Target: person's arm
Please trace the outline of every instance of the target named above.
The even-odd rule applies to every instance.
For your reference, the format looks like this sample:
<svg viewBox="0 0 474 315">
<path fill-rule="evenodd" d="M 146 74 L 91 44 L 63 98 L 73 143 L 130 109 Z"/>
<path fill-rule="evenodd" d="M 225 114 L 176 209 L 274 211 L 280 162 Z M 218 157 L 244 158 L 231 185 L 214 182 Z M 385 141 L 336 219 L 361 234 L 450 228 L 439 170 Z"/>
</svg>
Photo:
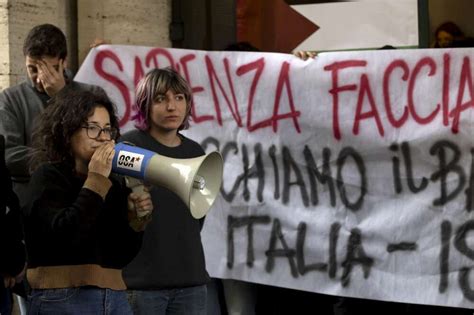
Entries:
<svg viewBox="0 0 474 315">
<path fill-rule="evenodd" d="M 0 273 L 7 281 L 4 283 L 9 287 L 17 282 L 16 276 L 21 275 L 26 259 L 25 247 L 23 241 L 23 230 L 20 210 L 18 198 L 13 191 L 9 173 L 5 165 L 4 154 L 4 136 L 0 135 L 0 222 L 0 249 L 2 253 L 2 259 L 0 259 Z"/>
<path fill-rule="evenodd" d="M 8 206 L 8 213 L 1 219 L 0 228 L 1 229 L 0 236 L 2 239 L 1 244 L 0 274 L 4 279 L 4 283 L 5 287 L 12 287 L 23 280 L 26 264 L 26 252 L 23 240 L 23 230 L 22 223 L 18 201 L 11 190 L 8 197 L 9 198 L 16 203 Z"/>
<path fill-rule="evenodd" d="M 25 247 L 23 241 L 23 230 L 21 216 L 18 201 L 14 194 L 11 190 L 5 194 L 8 199 L 7 201 L 8 213 L 5 214 L 1 220 L 0 226 L 1 230 L 0 234 L 2 238 L 2 245 L 1 249 L 2 253 L 2 258 L 0 261 L 0 266 L 1 274 L 14 277 L 20 274 L 24 268 L 24 266 L 26 259 Z"/>
<path fill-rule="evenodd" d="M 26 145 L 26 138 L 24 120 L 21 116 L 21 109 L 15 106 L 14 100 L 5 93 L 0 93 L 0 134 L 5 135 L 5 155 L 6 165 L 8 168 L 12 177 L 16 180 L 22 178 L 26 180 L 29 176 L 28 161 L 28 155 L 31 149 Z"/>
<path fill-rule="evenodd" d="M 29 211 L 29 215 L 41 222 L 47 231 L 59 236 L 67 237 L 73 242 L 79 242 L 88 235 L 97 222 L 98 215 L 102 212 L 105 199 L 112 185 L 112 183 L 108 177 L 111 171 L 114 152 L 114 141 L 104 144 L 95 150 L 88 165 L 88 175 L 76 198 L 71 198 L 71 194 L 70 190 L 75 188 L 68 181 L 66 176 L 53 166 L 47 166 L 35 172 L 32 177 L 30 185 L 33 188 L 30 194 L 32 198 Z"/>
<path fill-rule="evenodd" d="M 130 188 L 126 187 L 120 176 L 113 176 L 113 180 L 114 184 L 111 189 L 109 194 L 106 199 L 106 207 L 109 212 L 105 214 L 107 218 L 106 232 L 103 234 L 104 240 L 104 256 L 110 258 L 115 266 L 125 266 L 130 263 L 140 250 L 144 233 L 146 226 L 151 220 L 152 206 L 150 194 L 146 191 L 143 194 L 131 193 Z M 144 213 L 143 217 L 139 216 Z"/>
<path fill-rule="evenodd" d="M 35 221 L 42 230 L 57 237 L 66 238 L 75 244 L 79 243 L 88 236 L 95 225 L 98 217 L 103 208 L 104 198 L 110 188 L 111 184 L 109 179 L 95 173 L 91 173 L 88 177 L 84 185 L 79 191 L 76 197 L 71 197 L 71 189 L 74 189 L 61 173 L 53 167 L 49 166 L 38 170 L 33 175 L 31 179 L 30 186 L 31 203 L 27 207 L 27 216 L 30 217 L 29 221 Z"/>
</svg>

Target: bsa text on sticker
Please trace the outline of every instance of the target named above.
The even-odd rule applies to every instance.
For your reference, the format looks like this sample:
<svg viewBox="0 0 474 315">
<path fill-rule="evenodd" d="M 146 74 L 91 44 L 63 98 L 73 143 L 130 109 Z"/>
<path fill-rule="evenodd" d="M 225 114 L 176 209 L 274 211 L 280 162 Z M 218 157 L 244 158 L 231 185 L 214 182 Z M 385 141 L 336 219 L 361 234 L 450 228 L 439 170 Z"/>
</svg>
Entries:
<svg viewBox="0 0 474 315">
<path fill-rule="evenodd" d="M 125 151 L 121 150 L 118 157 L 117 162 L 117 166 L 118 168 L 127 169 L 135 171 L 140 172 L 142 163 L 144 159 L 144 155 L 135 153 L 129 151 Z"/>
</svg>

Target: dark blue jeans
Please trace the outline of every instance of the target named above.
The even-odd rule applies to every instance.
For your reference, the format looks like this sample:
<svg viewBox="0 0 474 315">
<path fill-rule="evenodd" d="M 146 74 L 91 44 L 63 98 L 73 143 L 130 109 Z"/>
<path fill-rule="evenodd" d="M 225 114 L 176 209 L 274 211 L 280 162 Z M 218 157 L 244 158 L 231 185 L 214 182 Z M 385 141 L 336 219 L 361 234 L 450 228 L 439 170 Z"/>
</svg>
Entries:
<svg viewBox="0 0 474 315">
<path fill-rule="evenodd" d="M 199 286 L 173 289 L 140 291 L 138 290 L 130 290 L 128 293 L 129 302 L 135 315 L 146 315 L 150 314 L 159 315 L 170 315 L 174 314 L 187 315 L 206 315 L 206 308 L 207 290 L 206 285 Z"/>
<path fill-rule="evenodd" d="M 127 299 L 126 291 L 117 291 L 109 289 L 103 289 L 95 287 L 77 287 L 79 288 L 50 289 L 32 290 L 28 300 L 29 303 L 28 314 L 46 314 L 50 315 L 57 314 L 85 315 L 87 314 L 96 315 L 132 315 L 131 309 Z"/>
</svg>

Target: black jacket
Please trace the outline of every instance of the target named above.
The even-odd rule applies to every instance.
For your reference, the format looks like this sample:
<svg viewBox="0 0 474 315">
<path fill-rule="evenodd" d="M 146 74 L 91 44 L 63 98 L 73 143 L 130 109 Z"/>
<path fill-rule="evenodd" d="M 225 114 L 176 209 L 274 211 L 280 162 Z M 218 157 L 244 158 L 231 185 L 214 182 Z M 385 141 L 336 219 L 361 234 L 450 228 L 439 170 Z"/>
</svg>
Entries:
<svg viewBox="0 0 474 315">
<path fill-rule="evenodd" d="M 37 288 L 39 284 L 30 277 L 32 269 L 46 270 L 50 267 L 66 270 L 82 266 L 86 269 L 90 266 L 98 266 L 93 269 L 87 269 L 89 273 L 98 268 L 103 268 L 120 270 L 131 261 L 140 248 L 143 232 L 136 233 L 129 225 L 128 218 L 127 197 L 130 192 L 121 179 L 113 176 L 109 177 L 112 185 L 104 199 L 94 191 L 83 187 L 86 178 L 76 175 L 70 166 L 65 163 L 47 163 L 39 167 L 33 174 L 29 184 L 29 199 L 24 207 L 25 223 L 25 238 L 28 254 L 28 279 L 33 288 Z M 66 279 L 59 279 L 59 281 L 68 285 Z M 52 283 L 48 279 L 44 283 Z"/>
<path fill-rule="evenodd" d="M 153 218 L 146 229 L 141 250 L 131 263 L 123 271 L 124 280 L 129 289 L 142 290 L 148 290 L 172 288 L 178 288 L 202 285 L 208 282 L 209 278 L 205 266 L 205 258 L 200 233 L 204 219 L 197 220 L 193 218 L 188 207 L 177 195 L 163 187 L 152 187 L 150 192 L 155 209 L 152 214 Z M 147 133 L 142 131 L 134 130 L 122 136 L 121 141 L 129 141 L 140 147 L 157 153 L 164 156 L 175 158 L 192 158 L 203 155 L 204 151 L 199 144 L 183 136 L 181 145 L 174 147 L 168 147 L 158 142 Z"/>
<path fill-rule="evenodd" d="M 12 189 L 12 184 L 8 170 L 5 165 L 4 152 L 4 137 L 0 134 L 0 251 L 2 252 L 0 262 L 0 291 L 4 289 L 3 282 L 3 276 L 17 276 L 22 270 L 25 263 L 25 249 L 23 241 L 23 230 L 18 199 Z"/>
</svg>

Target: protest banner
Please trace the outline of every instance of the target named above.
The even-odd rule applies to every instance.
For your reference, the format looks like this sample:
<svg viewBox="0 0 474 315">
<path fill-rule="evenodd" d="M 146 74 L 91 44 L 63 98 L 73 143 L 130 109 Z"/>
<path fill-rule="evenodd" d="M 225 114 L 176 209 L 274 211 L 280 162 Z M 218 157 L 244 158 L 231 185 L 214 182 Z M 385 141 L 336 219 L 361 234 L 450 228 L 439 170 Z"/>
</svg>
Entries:
<svg viewBox="0 0 474 315">
<path fill-rule="evenodd" d="M 143 47 L 104 45 L 90 51 L 75 80 L 102 86 L 118 105 L 123 129 L 132 129 L 134 89 L 140 78 L 151 68 L 172 66 L 179 70 L 192 85 L 194 96 L 191 127 L 185 134 L 201 143 L 207 151 L 219 150 L 224 158 L 224 179 L 220 197 L 206 219 L 203 236 L 208 271 L 214 277 L 235 279 L 327 294 L 404 302 L 473 308 L 474 304 L 474 276 L 471 272 L 474 265 L 474 155 L 473 130 L 474 122 L 473 49 L 372 51 L 325 53 L 313 60 L 303 61 L 291 55 L 266 53 L 213 52 Z"/>
</svg>

